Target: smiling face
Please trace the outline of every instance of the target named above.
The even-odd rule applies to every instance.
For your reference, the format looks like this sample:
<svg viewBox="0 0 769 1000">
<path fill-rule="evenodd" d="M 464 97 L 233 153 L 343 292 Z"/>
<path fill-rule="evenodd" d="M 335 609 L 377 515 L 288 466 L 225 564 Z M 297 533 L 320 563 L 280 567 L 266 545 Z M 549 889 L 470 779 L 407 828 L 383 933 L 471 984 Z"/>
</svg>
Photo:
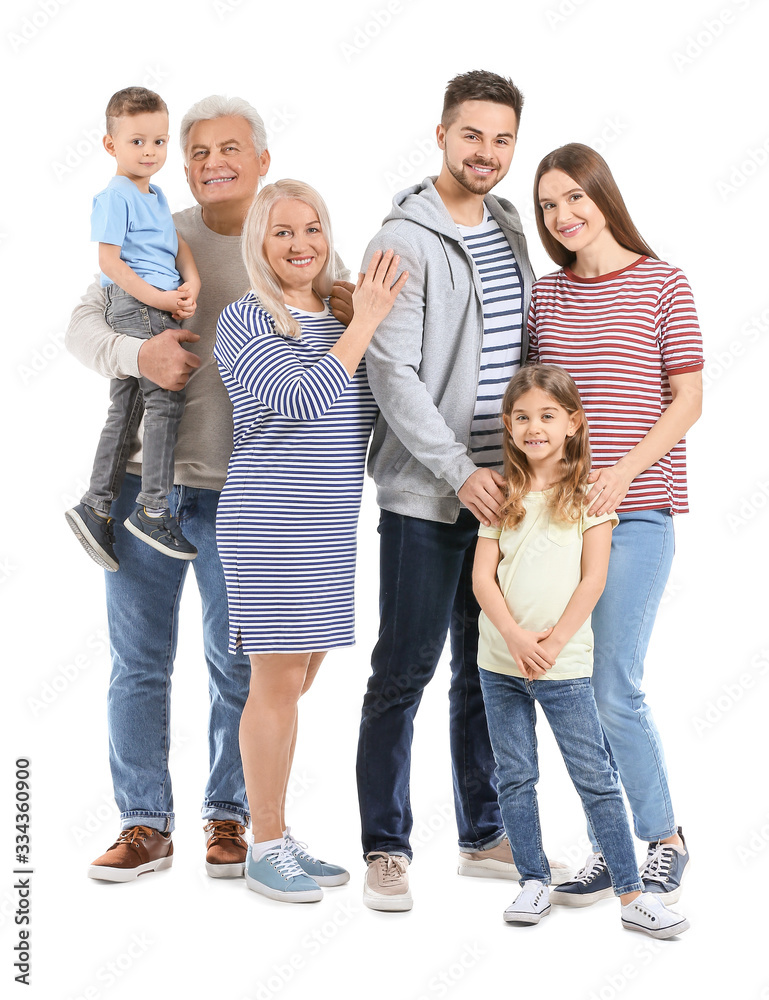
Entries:
<svg viewBox="0 0 769 1000">
<path fill-rule="evenodd" d="M 514 401 L 512 413 L 503 415 L 504 424 L 518 450 L 525 455 L 529 463 L 549 461 L 555 463 L 563 458 L 565 441 L 576 433 L 582 419 L 578 413 L 571 414 L 546 392 L 538 387 L 532 387 Z"/>
<path fill-rule="evenodd" d="M 264 245 L 265 255 L 283 290 L 287 302 L 304 309 L 303 302 L 311 291 L 313 281 L 322 271 L 328 258 L 328 245 L 316 212 L 310 205 L 297 199 L 284 198 L 276 202 L 271 210 Z"/>
<path fill-rule="evenodd" d="M 111 134 L 106 135 L 103 140 L 105 148 L 117 160 L 117 175 L 127 177 L 139 186 L 146 193 L 149 189 L 149 179 L 165 164 L 168 144 L 168 114 L 162 111 L 156 111 L 122 116 L 114 119 Z"/>
<path fill-rule="evenodd" d="M 185 171 L 193 196 L 203 208 L 233 203 L 242 205 L 244 214 L 256 194 L 259 180 L 267 171 L 270 161 L 268 150 L 259 155 L 255 149 L 250 125 L 245 119 L 237 116 L 225 116 L 195 123 L 191 128 L 187 142 Z"/>
<path fill-rule="evenodd" d="M 543 215 L 545 226 L 554 238 L 565 247 L 576 254 L 588 247 L 597 250 L 616 244 L 605 217 L 595 203 L 571 177 L 561 170 L 555 169 L 543 174 L 539 184 L 539 202 Z"/>
<path fill-rule="evenodd" d="M 518 125 L 516 114 L 512 107 L 490 101 L 464 101 L 457 109 L 455 118 L 449 126 L 439 125 L 437 129 L 438 146 L 444 151 L 444 170 L 465 190 L 477 195 L 486 195 L 508 172 L 514 152 Z"/>
</svg>

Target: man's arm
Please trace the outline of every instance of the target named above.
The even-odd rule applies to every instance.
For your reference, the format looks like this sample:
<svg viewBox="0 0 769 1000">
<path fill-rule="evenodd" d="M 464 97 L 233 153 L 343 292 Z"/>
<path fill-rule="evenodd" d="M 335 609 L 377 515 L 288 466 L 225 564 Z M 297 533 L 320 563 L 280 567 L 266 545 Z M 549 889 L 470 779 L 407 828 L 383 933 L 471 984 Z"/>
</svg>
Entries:
<svg viewBox="0 0 769 1000">
<path fill-rule="evenodd" d="M 177 391 L 186 385 L 190 372 L 200 365 L 200 360 L 181 346 L 181 342 L 194 342 L 200 338 L 190 330 L 169 329 L 148 341 L 115 332 L 106 322 L 104 315 L 104 292 L 97 279 L 90 286 L 73 311 L 65 337 L 65 346 L 80 362 L 105 377 L 123 379 L 143 375 L 163 388 Z"/>
<path fill-rule="evenodd" d="M 440 413 L 418 373 L 421 366 L 425 307 L 425 279 L 423 261 L 419 260 L 409 243 L 386 230 L 374 238 L 367 249 L 364 263 L 368 261 L 375 250 L 391 248 L 400 255 L 400 268 L 409 272 L 410 277 L 397 299 L 388 317 L 379 325 L 366 355 L 369 381 L 376 400 L 385 419 L 403 445 L 438 478 L 445 479 L 457 493 L 477 468 L 468 455 L 466 445 L 459 441 Z"/>
</svg>

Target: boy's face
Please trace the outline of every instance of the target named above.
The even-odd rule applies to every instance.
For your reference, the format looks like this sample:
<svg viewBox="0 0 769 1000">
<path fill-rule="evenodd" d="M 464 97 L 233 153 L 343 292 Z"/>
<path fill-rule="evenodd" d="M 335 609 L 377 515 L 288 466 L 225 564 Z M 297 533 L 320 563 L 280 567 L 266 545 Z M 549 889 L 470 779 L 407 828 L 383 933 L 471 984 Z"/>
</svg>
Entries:
<svg viewBox="0 0 769 1000">
<path fill-rule="evenodd" d="M 104 147 L 117 161 L 117 174 L 128 178 L 141 186 L 148 185 L 150 178 L 165 164 L 169 137 L 168 132 L 168 114 L 158 110 L 118 118 L 112 134 L 104 136 Z"/>
</svg>

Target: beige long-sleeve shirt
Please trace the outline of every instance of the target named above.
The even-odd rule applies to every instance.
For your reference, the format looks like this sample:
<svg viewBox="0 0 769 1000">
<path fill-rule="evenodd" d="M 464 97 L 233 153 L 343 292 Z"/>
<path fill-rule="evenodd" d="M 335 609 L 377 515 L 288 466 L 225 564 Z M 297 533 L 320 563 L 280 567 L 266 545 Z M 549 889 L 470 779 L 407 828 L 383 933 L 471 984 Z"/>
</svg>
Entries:
<svg viewBox="0 0 769 1000">
<path fill-rule="evenodd" d="M 240 236 L 223 236 L 205 227 L 200 206 L 195 206 L 175 214 L 173 218 L 179 233 L 191 248 L 202 282 L 195 315 L 183 325 L 201 337 L 200 341 L 184 345 L 201 359 L 201 366 L 193 371 L 187 385 L 185 409 L 180 426 L 175 454 L 175 483 L 191 487 L 222 490 L 232 447 L 232 407 L 213 355 L 217 321 L 224 307 L 248 292 L 249 282 L 242 259 Z M 68 350 L 82 363 L 108 378 L 139 377 L 138 354 L 143 340 L 115 333 L 104 319 L 104 293 L 97 280 L 92 283 L 72 314 L 65 341 Z M 138 438 L 128 464 L 128 472 L 141 475 L 140 444 Z M 345 281 L 349 275 L 337 256 L 337 276 Z"/>
</svg>

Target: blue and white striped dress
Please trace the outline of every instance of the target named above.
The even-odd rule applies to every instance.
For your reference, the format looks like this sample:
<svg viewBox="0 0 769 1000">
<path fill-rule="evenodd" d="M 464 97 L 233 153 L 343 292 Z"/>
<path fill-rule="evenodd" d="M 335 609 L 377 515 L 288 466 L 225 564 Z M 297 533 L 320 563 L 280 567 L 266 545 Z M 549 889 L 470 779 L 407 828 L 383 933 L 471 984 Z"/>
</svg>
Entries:
<svg viewBox="0 0 769 1000">
<path fill-rule="evenodd" d="M 323 312 L 309 313 L 289 307 L 303 328 L 300 340 L 276 335 L 271 319 L 251 292 L 225 308 L 219 319 L 214 354 L 233 405 L 234 446 L 217 512 L 217 541 L 228 593 L 230 651 L 240 646 L 247 653 L 315 651 L 354 644 L 354 578 L 356 555 L 356 528 L 361 498 L 366 448 L 377 410 L 367 379 L 364 360 L 351 379 L 341 362 L 329 352 L 344 330 L 326 305 Z"/>
</svg>

